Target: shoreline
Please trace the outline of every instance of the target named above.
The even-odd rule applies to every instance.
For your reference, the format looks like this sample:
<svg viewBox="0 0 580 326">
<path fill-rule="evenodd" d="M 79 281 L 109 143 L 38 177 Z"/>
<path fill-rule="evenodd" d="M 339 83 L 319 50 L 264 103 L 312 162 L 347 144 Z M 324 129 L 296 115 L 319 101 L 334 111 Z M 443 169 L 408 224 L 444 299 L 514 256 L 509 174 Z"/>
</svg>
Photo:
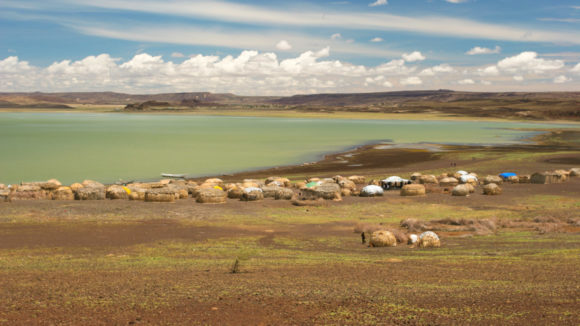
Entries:
<svg viewBox="0 0 580 326">
<path fill-rule="evenodd" d="M 460 121 L 464 122 L 468 121 L 479 122 L 505 122 L 551 124 L 559 124 L 580 125 L 580 121 L 568 120 L 541 120 L 518 118 L 497 118 L 473 116 L 466 115 L 462 116 L 440 113 L 393 113 L 371 112 L 327 111 L 312 111 L 312 112 L 296 110 L 259 110 L 213 109 L 171 110 L 155 110 L 139 112 L 131 111 L 125 111 L 121 109 L 113 108 L 104 105 L 93 108 L 73 107 L 69 109 L 39 108 L 0 108 L 0 113 L 73 113 L 86 114 L 90 113 L 103 114 L 169 115 L 212 116 L 239 117 L 276 118 L 317 119 L 347 119 L 370 120 L 391 120 L 402 121 L 406 120 L 417 121 Z"/>
</svg>

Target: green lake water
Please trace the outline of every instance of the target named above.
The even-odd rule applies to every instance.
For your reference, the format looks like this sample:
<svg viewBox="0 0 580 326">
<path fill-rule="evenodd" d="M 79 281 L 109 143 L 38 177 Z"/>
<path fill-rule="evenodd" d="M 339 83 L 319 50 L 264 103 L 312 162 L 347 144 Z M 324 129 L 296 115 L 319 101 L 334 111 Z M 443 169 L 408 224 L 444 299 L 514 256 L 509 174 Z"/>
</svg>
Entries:
<svg viewBox="0 0 580 326">
<path fill-rule="evenodd" d="M 577 126 L 531 123 L 469 122 L 455 121 L 414 121 L 274 118 L 135 114 L 106 113 L 0 113 L 0 183 L 14 183 L 55 178 L 66 184 L 92 179 L 107 183 L 124 180 L 160 178 L 160 173 L 182 173 L 197 176 L 224 174 L 245 170 L 315 161 L 324 154 L 344 150 L 361 144 L 387 142 L 397 143 L 502 144 L 513 143 L 530 136 L 530 132 L 511 130 L 505 128 L 552 128 Z"/>
</svg>

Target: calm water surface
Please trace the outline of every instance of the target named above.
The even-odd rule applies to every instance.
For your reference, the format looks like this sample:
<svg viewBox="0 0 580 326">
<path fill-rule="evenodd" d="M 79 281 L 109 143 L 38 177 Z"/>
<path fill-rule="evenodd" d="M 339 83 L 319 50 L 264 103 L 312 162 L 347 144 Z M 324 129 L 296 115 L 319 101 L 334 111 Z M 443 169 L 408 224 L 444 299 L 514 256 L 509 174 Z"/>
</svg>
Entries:
<svg viewBox="0 0 580 326">
<path fill-rule="evenodd" d="M 338 151 L 361 144 L 388 141 L 396 143 L 421 143 L 504 144 L 513 143 L 529 136 L 530 132 L 510 130 L 504 128 L 551 128 L 576 126 L 526 123 L 472 122 L 304 119 L 204 116 L 127 114 L 47 113 L 0 113 L 0 183 L 14 183 L 55 178 L 66 184 L 89 179 L 110 182 L 137 179 L 159 178 L 160 173 L 182 173 L 201 176 L 228 173 L 265 167 L 293 164 L 317 160 L 322 154 Z"/>
</svg>

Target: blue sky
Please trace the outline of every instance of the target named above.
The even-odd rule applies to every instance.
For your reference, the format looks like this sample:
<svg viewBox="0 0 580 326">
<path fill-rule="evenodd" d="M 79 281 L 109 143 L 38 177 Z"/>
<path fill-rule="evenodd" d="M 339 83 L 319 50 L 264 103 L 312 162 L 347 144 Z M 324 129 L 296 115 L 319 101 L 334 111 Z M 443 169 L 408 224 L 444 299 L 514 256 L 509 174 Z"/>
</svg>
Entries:
<svg viewBox="0 0 580 326">
<path fill-rule="evenodd" d="M 303 93 L 361 92 L 444 88 L 479 91 L 535 91 L 580 90 L 580 1 L 464 0 L 393 0 L 290 2 L 262 1 L 62 0 L 3 0 L 0 4 L 0 91 L 120 91 L 134 93 L 197 91 L 227 92 L 252 95 L 286 95 Z"/>
</svg>

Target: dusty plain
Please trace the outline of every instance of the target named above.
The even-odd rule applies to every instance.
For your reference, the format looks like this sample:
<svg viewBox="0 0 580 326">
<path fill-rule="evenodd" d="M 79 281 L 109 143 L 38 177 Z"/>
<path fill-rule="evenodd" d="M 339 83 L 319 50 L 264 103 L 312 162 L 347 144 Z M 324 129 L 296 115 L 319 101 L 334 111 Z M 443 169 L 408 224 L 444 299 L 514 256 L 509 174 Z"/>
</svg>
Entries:
<svg viewBox="0 0 580 326">
<path fill-rule="evenodd" d="M 417 325 L 469 324 L 478 325 L 579 325 L 580 302 L 580 176 L 559 184 L 504 184 L 500 196 L 483 196 L 479 187 L 469 198 L 434 192 L 421 197 L 400 197 L 398 191 L 390 191 L 380 198 L 345 197 L 341 202 L 326 201 L 312 206 L 292 206 L 289 201 L 264 200 L 255 203 L 232 200 L 220 205 L 197 204 L 192 197 L 172 203 L 150 203 L 127 201 L 17 201 L 0 203 L 0 325 Z M 365 175 L 367 180 L 395 175 L 407 177 L 413 172 L 438 174 L 462 169 L 484 175 L 509 171 L 524 174 L 540 171 L 580 167 L 580 132 L 555 130 L 521 145 L 498 147 L 437 146 L 436 150 L 364 147 L 350 152 L 331 155 L 316 163 L 222 176 L 227 181 L 282 175 L 298 182 L 308 176 Z M 362 244 L 358 227 L 377 224 L 404 231 L 399 222 L 410 217 L 427 222 L 441 236 L 442 248 L 418 249 L 402 244 L 389 248 L 370 248 Z M 479 220 L 493 221 L 492 228 L 477 228 Z M 238 261 L 237 273 L 232 273 L 234 262 Z"/>
</svg>

